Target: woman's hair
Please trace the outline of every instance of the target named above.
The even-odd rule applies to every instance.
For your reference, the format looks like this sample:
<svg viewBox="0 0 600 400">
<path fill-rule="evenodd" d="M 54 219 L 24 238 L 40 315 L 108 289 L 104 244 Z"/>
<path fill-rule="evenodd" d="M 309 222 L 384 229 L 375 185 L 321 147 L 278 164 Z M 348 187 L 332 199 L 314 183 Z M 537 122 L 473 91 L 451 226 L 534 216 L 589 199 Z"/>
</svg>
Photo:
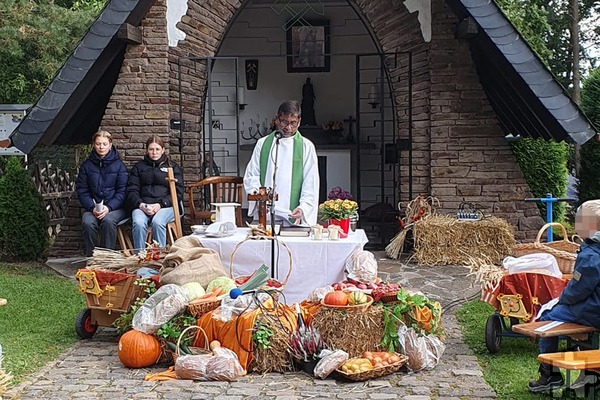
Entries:
<svg viewBox="0 0 600 400">
<path fill-rule="evenodd" d="M 164 150 L 165 146 L 163 141 L 159 136 L 153 135 L 147 140 L 146 144 L 146 148 L 147 150 L 150 145 L 150 144 L 155 143 L 162 147 Z"/>
<path fill-rule="evenodd" d="M 100 137 L 103 137 L 108 139 L 110 144 L 111 142 L 112 144 L 112 138 L 111 134 L 107 131 L 102 130 L 98 130 L 92 137 L 92 143 L 95 143 L 96 139 Z"/>
</svg>

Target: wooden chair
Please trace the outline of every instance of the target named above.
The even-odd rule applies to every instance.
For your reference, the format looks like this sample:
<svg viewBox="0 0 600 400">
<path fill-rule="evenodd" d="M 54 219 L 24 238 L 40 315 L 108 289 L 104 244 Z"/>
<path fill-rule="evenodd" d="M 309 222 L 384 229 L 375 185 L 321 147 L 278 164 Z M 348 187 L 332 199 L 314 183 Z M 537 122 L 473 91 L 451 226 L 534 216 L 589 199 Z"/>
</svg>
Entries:
<svg viewBox="0 0 600 400">
<path fill-rule="evenodd" d="M 235 176 L 212 176 L 195 183 L 188 185 L 190 217 L 193 224 L 199 224 L 205 222 L 211 223 L 211 204 L 216 203 L 225 203 L 234 202 L 242 205 L 243 178 Z M 236 207 L 236 226 L 242 226 L 242 212 L 241 207 Z"/>
</svg>

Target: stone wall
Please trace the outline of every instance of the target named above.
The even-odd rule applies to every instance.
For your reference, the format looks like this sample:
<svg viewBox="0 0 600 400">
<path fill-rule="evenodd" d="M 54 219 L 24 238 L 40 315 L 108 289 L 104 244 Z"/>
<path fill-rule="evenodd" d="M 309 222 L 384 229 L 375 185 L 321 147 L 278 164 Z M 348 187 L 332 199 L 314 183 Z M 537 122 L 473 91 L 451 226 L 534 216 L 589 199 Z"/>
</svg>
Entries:
<svg viewBox="0 0 600 400">
<path fill-rule="evenodd" d="M 456 38 L 455 31 L 458 20 L 443 0 L 432 0 L 433 37 L 430 43 L 424 43 L 416 15 L 408 13 L 401 1 L 389 0 L 378 1 L 356 0 L 354 4 L 375 36 L 381 50 L 388 53 L 412 52 L 412 182 L 413 197 L 420 193 L 429 194 L 440 199 L 443 213 L 453 213 L 462 200 L 480 204 L 484 212 L 505 218 L 518 228 L 517 239 L 534 237 L 541 223 L 535 204 L 522 202 L 530 193 L 477 77 L 470 54 L 468 41 Z M 242 2 L 234 0 L 189 1 L 187 14 L 177 26 L 186 33 L 186 38 L 175 47 L 168 47 L 166 24 L 166 0 L 157 0 L 142 23 L 143 44 L 128 47 L 119 77 L 102 122 L 102 128 L 112 132 L 125 163 L 129 166 L 143 157 L 146 139 L 153 133 L 165 138 L 170 156 L 184 168 L 186 184 L 202 178 L 201 153 L 203 102 L 206 89 L 206 58 L 215 55 L 225 32 Z M 387 65 L 397 109 L 398 139 L 408 138 L 408 62 Z M 408 201 L 409 158 L 402 156 L 399 193 L 401 201 Z M 170 120 L 185 120 L 185 130 L 170 129 Z M 72 226 L 64 230 L 73 233 L 80 228 L 74 217 Z M 65 251 L 74 247 L 64 246 Z M 52 252 L 62 252 L 57 248 Z"/>
<path fill-rule="evenodd" d="M 454 213 L 463 200 L 480 205 L 482 212 L 504 218 L 519 229 L 516 235 L 518 239 L 534 237 L 542 222 L 535 203 L 524 203 L 524 198 L 532 196 L 490 104 L 480 83 L 471 58 L 468 41 L 455 36 L 457 19 L 443 1 L 433 1 L 433 35 L 429 64 L 431 83 L 431 185 L 430 194 L 440 200 L 443 213 Z"/>
</svg>

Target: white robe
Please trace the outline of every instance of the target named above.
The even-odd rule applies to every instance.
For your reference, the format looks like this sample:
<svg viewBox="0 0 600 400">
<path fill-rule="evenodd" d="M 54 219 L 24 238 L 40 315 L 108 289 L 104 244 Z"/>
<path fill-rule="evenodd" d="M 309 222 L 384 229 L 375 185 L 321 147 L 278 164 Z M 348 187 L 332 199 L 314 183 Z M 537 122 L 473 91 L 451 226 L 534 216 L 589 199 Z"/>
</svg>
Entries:
<svg viewBox="0 0 600 400">
<path fill-rule="evenodd" d="M 314 225 L 317 221 L 319 193 L 319 183 L 318 162 L 314 144 L 309 140 L 303 137 L 303 182 L 298 206 L 303 212 L 304 218 L 302 224 Z M 292 179 L 293 149 L 294 137 L 280 139 L 278 158 L 278 165 L 276 177 L 275 191 L 278 195 L 278 199 L 275 203 L 275 209 L 276 215 L 286 218 L 290 211 L 291 183 Z M 260 155 L 266 136 L 257 141 L 250 161 L 246 168 L 244 179 L 244 187 L 247 194 L 252 194 L 258 191 L 260 185 Z M 268 188 L 273 187 L 273 181 L 274 163 L 276 151 L 276 138 L 272 145 L 266 172 L 264 186 Z M 256 219 L 258 214 L 256 202 L 251 201 L 249 205 L 249 210 L 248 214 Z"/>
</svg>

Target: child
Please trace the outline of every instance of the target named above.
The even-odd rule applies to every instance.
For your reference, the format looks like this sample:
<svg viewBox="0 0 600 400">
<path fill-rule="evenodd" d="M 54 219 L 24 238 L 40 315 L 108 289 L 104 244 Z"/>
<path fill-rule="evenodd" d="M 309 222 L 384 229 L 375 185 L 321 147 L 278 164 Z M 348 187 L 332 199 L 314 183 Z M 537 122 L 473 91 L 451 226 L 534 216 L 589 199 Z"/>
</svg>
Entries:
<svg viewBox="0 0 600 400">
<path fill-rule="evenodd" d="M 575 218 L 575 231 L 584 240 L 576 260 L 572 278 L 560 296 L 558 304 L 541 316 L 538 321 L 554 321 L 571 322 L 600 328 L 600 314 L 598 310 L 600 306 L 600 199 L 584 202 L 578 209 Z M 539 368 L 540 375 L 539 379 L 530 381 L 528 387 L 530 392 L 538 393 L 550 391 L 561 387 L 564 383 L 562 375 L 558 369 L 553 369 L 551 365 L 542 363 Z M 558 352 L 558 337 L 539 338 L 539 353 L 545 353 Z M 583 370 L 579 379 L 572 385 L 573 389 L 582 388 L 585 384 L 597 382 L 597 376 Z"/>
</svg>

